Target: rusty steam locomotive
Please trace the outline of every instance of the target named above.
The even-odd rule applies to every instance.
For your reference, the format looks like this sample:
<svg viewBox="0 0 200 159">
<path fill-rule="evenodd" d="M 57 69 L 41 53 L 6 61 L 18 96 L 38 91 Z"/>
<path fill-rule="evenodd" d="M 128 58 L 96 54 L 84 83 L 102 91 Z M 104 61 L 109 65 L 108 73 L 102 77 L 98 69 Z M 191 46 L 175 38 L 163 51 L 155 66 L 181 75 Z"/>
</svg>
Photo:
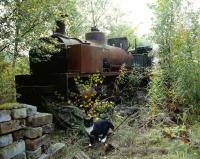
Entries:
<svg viewBox="0 0 200 159">
<path fill-rule="evenodd" d="M 119 74 L 118 72 L 122 64 L 126 64 L 127 68 L 131 68 L 133 61 L 133 55 L 123 49 L 121 49 L 127 47 L 128 43 L 126 38 L 119 44 L 122 48 L 118 47 L 107 45 L 106 42 L 105 33 L 101 32 L 96 28 L 92 28 L 90 33 L 86 33 L 85 37 L 86 41 L 82 41 L 78 39 L 74 38 L 69 38 L 65 36 L 64 27 L 62 23 L 58 22 L 58 26 L 52 37 L 59 41 L 59 45 L 55 46 L 60 50 L 50 55 L 52 56 L 48 60 L 44 60 L 38 53 L 38 49 L 31 49 L 29 54 L 30 60 L 30 65 L 31 75 L 20 75 L 16 76 L 16 88 L 18 96 L 17 97 L 17 101 L 19 102 L 36 105 L 40 105 L 43 97 L 52 97 L 56 91 L 58 93 L 66 99 L 67 99 L 68 95 L 68 91 L 74 86 L 74 77 L 79 76 L 84 78 L 91 74 L 98 72 L 102 73 L 106 77 L 107 81 L 114 78 Z M 46 40 L 42 39 L 41 42 L 46 42 Z M 40 60 L 36 60 L 38 57 Z"/>
</svg>

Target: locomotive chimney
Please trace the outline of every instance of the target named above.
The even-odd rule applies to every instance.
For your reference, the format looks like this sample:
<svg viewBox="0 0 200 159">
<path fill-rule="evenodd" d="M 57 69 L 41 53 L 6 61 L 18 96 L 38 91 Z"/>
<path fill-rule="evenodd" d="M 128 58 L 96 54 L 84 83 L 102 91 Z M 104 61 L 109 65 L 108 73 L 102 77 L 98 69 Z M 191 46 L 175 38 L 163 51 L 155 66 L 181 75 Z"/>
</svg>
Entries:
<svg viewBox="0 0 200 159">
<path fill-rule="evenodd" d="M 56 30 L 53 32 L 56 33 L 64 35 L 66 34 L 65 29 L 65 25 L 64 18 L 68 16 L 67 14 L 63 14 L 63 16 L 62 14 L 59 20 L 56 20 Z"/>
<path fill-rule="evenodd" d="M 60 20 L 57 20 L 56 23 L 56 29 L 54 33 L 57 33 L 65 35 L 66 34 L 65 29 L 65 25 L 64 21 Z"/>
<path fill-rule="evenodd" d="M 99 31 L 99 29 L 95 26 L 91 28 L 91 32 L 85 34 L 85 38 L 86 40 L 96 44 L 99 45 L 106 45 L 105 33 L 104 35 L 104 33 Z"/>
</svg>

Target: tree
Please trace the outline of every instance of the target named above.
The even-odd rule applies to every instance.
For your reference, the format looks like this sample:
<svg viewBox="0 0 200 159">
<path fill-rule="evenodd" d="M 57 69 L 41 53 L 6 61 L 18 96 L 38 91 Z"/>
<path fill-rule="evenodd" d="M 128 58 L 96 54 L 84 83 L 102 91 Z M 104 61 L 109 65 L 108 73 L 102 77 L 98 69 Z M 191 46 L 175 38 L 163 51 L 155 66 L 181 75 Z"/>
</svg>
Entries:
<svg viewBox="0 0 200 159">
<path fill-rule="evenodd" d="M 156 17 L 153 28 L 154 34 L 154 42 L 159 45 L 159 51 L 157 52 L 160 62 L 161 68 L 156 76 L 152 80 L 150 86 L 149 95 L 150 99 L 149 101 L 151 106 L 155 111 L 154 107 L 163 108 L 172 111 L 176 110 L 178 106 L 188 107 L 200 105 L 200 94 L 199 90 L 200 86 L 200 64 L 198 59 L 199 57 L 199 39 L 199 30 L 200 26 L 199 19 L 199 11 L 195 13 L 190 7 L 186 0 L 157 0 L 155 4 L 152 7 L 155 13 Z"/>
<path fill-rule="evenodd" d="M 71 18 L 71 14 L 75 11 L 75 4 L 73 0 L 63 1 L 65 0 L 45 0 L 41 1 L 35 0 L 14 0 L 10 1 L 6 0 L 0 3 L 3 8 L 3 13 L 0 17 L 1 30 L 0 31 L 1 37 L 1 41 L 0 52 L 7 56 L 8 58 L 8 54 L 10 59 L 13 63 L 13 68 L 14 68 L 17 57 L 23 52 L 27 50 L 32 46 L 36 44 L 38 39 L 42 36 L 48 36 L 55 27 L 55 20 L 59 18 L 63 13 L 67 14 L 70 17 L 68 21 L 72 22 Z M 73 10 L 70 12 L 67 10 Z"/>
<path fill-rule="evenodd" d="M 108 15 L 108 11 L 111 3 L 110 4 L 108 0 L 86 0 L 88 1 L 83 0 L 79 0 L 78 3 L 82 5 L 79 5 L 79 10 L 80 10 L 82 15 L 84 15 L 85 21 L 86 22 L 88 26 L 93 27 L 101 27 L 105 20 Z"/>
<path fill-rule="evenodd" d="M 0 15 L 0 66 L 1 69 L 0 74 L 1 78 L 0 83 L 0 96 L 4 97 L 3 102 L 13 100 L 15 96 L 14 91 L 14 79 L 15 73 L 20 73 L 19 67 L 16 67 L 16 62 L 19 62 L 19 65 L 24 65 L 25 61 L 27 62 L 27 57 L 23 58 L 23 56 L 23 55 L 27 55 L 29 49 L 34 46 L 38 44 L 40 38 L 42 37 L 49 36 L 55 28 L 55 21 L 58 20 L 64 14 L 68 16 L 64 19 L 68 22 L 69 34 L 73 34 L 74 33 L 73 29 L 77 27 L 75 23 L 72 22 L 76 20 L 74 17 L 76 14 L 76 0 L 42 0 L 44 1 L 36 0 L 5 0 L 0 2 L 0 10 L 2 11 Z M 9 98 L 6 101 L 6 95 Z M 19 56 L 21 58 L 18 60 Z M 21 61 L 20 59 L 25 59 Z"/>
</svg>

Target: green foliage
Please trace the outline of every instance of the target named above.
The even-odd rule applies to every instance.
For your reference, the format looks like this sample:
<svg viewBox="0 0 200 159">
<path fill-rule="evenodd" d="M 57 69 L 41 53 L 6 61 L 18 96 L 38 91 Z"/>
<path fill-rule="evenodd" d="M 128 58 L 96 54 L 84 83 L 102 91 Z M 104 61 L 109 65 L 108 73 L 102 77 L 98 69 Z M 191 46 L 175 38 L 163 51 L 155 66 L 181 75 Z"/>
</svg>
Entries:
<svg viewBox="0 0 200 159">
<path fill-rule="evenodd" d="M 14 82 L 14 78 L 13 80 L 14 75 L 12 74 L 14 74 L 10 63 L 6 62 L 2 60 L 2 62 L 0 59 L 0 103 L 11 102 L 15 100 L 15 90 L 13 88 L 15 87 Z"/>
<path fill-rule="evenodd" d="M 120 24 L 116 25 L 110 26 L 109 31 L 111 32 L 108 34 L 108 38 L 124 37 L 127 37 L 128 39 L 129 45 L 129 49 L 134 49 L 135 47 L 135 39 L 137 38 L 136 33 L 136 28 L 133 27 L 127 24 Z"/>
<path fill-rule="evenodd" d="M 159 75 L 158 77 L 153 77 L 155 78 L 151 79 L 150 85 L 150 88 L 148 92 L 149 100 L 148 102 L 150 106 L 150 110 L 153 116 L 154 115 L 158 113 L 160 108 L 165 109 L 165 108 L 163 104 L 165 100 L 166 96 L 165 98 L 163 83 L 162 85 Z"/>
<path fill-rule="evenodd" d="M 3 103 L 5 104 L 0 104 L 0 110 L 8 110 L 6 109 L 10 110 L 8 109 L 13 109 L 16 108 L 14 109 L 19 108 L 23 108 L 21 107 L 23 106 L 18 103 Z"/>
<path fill-rule="evenodd" d="M 24 56 L 20 56 L 17 60 L 16 66 L 14 71 L 12 68 L 12 66 L 10 62 L 6 62 L 5 60 L 1 60 L 0 58 L 0 103 L 11 102 L 15 101 L 15 82 L 14 78 L 15 74 L 28 74 L 29 72 L 29 68 L 27 67 L 29 63 L 28 57 Z"/>
<path fill-rule="evenodd" d="M 127 74 L 127 69 L 125 64 L 123 64 L 120 68 L 119 73 L 120 74 L 116 77 L 114 85 L 114 92 L 119 92 L 119 90 L 120 88 L 119 89 L 120 85 L 124 85 L 126 81 L 126 78 L 125 78 Z"/>
<path fill-rule="evenodd" d="M 86 79 L 85 80 L 79 77 L 75 78 L 74 80 L 77 88 L 79 92 L 79 94 L 70 92 L 72 93 L 71 94 L 70 96 L 73 98 L 75 98 L 75 101 L 73 101 L 69 100 L 68 103 L 74 102 L 75 105 L 79 104 L 78 105 L 78 107 L 89 117 L 94 117 L 99 118 L 97 117 L 102 117 L 107 114 L 112 107 L 113 107 L 114 103 L 111 101 L 104 101 L 100 99 L 102 97 L 98 96 L 97 97 L 97 93 L 95 89 L 97 87 L 101 87 L 101 85 L 103 82 L 103 76 L 99 73 L 95 73 L 97 74 L 88 75 L 90 76 Z"/>
<path fill-rule="evenodd" d="M 85 21 L 86 24 L 87 22 L 89 27 L 93 26 L 100 27 L 102 26 L 106 18 L 107 15 L 108 17 L 108 13 L 106 12 L 104 12 L 110 8 L 110 2 L 107 0 L 86 0 L 88 1 L 82 0 L 78 0 L 78 3 L 82 5 L 77 6 L 79 7 L 79 9 L 86 20 Z"/>
<path fill-rule="evenodd" d="M 119 74 L 115 80 L 114 85 L 113 96 L 115 96 L 120 102 L 124 103 L 132 101 L 134 96 L 136 96 L 136 94 L 135 94 L 138 89 L 140 89 L 142 81 L 143 80 L 147 80 L 149 76 L 149 69 L 147 68 L 145 69 L 140 67 L 134 66 L 130 69 L 132 70 L 128 70 L 125 65 L 122 65 L 119 71 Z"/>
<path fill-rule="evenodd" d="M 0 1 L 0 26 L 1 24 L 0 33 L 0 92 L 0 102 L 12 101 L 15 100 L 15 85 L 14 76 L 17 74 L 25 74 L 29 73 L 29 64 L 27 55 L 30 48 L 41 45 L 41 41 L 39 39 L 42 37 L 49 36 L 55 28 L 55 21 L 60 19 L 61 15 L 66 14 L 69 16 L 64 19 L 67 24 L 68 34 L 71 36 L 76 35 L 81 33 L 74 30 L 80 27 L 79 24 L 75 24 L 79 21 L 75 17 L 79 16 L 76 7 L 76 0 L 45 0 L 41 1 L 37 0 L 6 0 L 4 1 Z M 50 56 L 43 51 L 40 52 L 44 55 L 47 60 Z M 50 45 L 45 45 L 45 49 L 51 50 L 53 49 Z"/>
<path fill-rule="evenodd" d="M 154 38 L 155 42 L 159 45 L 159 49 L 158 54 L 160 65 L 160 71 L 157 70 L 157 75 L 153 75 L 152 81 L 150 85 L 149 94 L 149 101 L 150 107 L 153 112 L 158 112 L 159 109 L 165 109 L 169 111 L 174 111 L 178 106 L 182 106 L 184 108 L 197 108 L 200 104 L 200 73 L 199 50 L 200 52 L 199 43 L 200 43 L 199 32 L 200 25 L 199 20 L 199 11 L 195 12 L 191 10 L 189 5 L 185 7 L 186 1 L 184 0 L 177 0 L 173 1 L 163 0 L 157 0 L 155 4 L 152 7 L 155 12 L 156 16 L 155 24 L 153 29 L 154 33 Z"/>
</svg>

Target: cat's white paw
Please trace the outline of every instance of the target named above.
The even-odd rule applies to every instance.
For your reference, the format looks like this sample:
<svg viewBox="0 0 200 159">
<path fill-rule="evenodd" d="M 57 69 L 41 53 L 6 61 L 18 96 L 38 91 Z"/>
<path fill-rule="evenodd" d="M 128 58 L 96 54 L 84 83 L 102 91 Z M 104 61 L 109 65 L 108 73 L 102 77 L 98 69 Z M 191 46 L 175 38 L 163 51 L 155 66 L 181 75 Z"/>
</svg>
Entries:
<svg viewBox="0 0 200 159">
<path fill-rule="evenodd" d="M 106 142 L 106 138 L 108 137 L 106 137 L 102 139 L 101 142 L 104 143 Z"/>
<path fill-rule="evenodd" d="M 93 144 L 89 144 L 89 147 L 93 146 L 91 145 Z"/>
</svg>

